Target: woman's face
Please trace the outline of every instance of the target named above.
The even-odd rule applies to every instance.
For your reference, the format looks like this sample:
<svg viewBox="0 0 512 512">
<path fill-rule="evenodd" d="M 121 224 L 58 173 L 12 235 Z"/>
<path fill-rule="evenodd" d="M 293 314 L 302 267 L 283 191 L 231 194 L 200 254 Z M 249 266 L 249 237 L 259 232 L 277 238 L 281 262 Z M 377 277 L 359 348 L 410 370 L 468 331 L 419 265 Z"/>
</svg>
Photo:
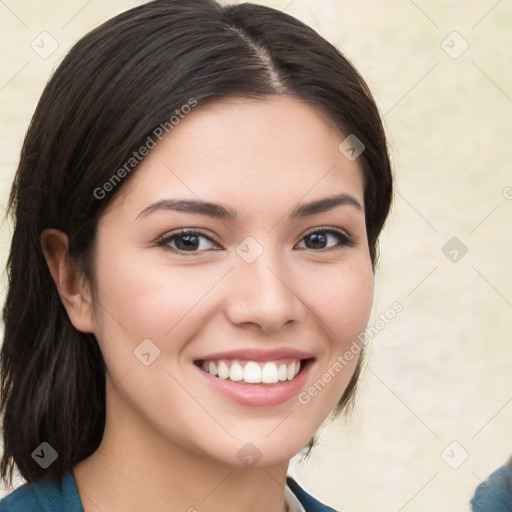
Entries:
<svg viewBox="0 0 512 512">
<path fill-rule="evenodd" d="M 317 111 L 300 101 L 276 95 L 263 100 L 231 99 L 194 109 L 148 155 L 109 206 L 99 223 L 94 259 L 93 328 L 106 362 L 109 387 L 107 421 L 119 428 L 140 432 L 140 442 L 159 451 L 178 447 L 232 466 L 269 465 L 288 460 L 302 449 L 344 393 L 358 359 L 357 338 L 367 325 L 373 296 L 373 275 L 365 227 L 362 174 L 358 162 L 347 159 L 338 147 L 344 138 Z M 328 198 L 339 198 L 331 203 L 313 205 Z M 345 356 L 352 346 L 352 359 Z"/>
</svg>

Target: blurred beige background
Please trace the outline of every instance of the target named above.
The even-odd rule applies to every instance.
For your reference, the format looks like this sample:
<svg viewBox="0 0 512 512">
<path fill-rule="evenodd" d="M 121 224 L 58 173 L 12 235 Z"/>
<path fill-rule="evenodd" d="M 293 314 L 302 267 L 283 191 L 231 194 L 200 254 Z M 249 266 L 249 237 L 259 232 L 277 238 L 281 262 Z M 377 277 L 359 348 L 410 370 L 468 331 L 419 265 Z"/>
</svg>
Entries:
<svg viewBox="0 0 512 512">
<path fill-rule="evenodd" d="M 369 361 L 354 413 L 325 427 L 320 444 L 304 466 L 293 461 L 290 470 L 306 489 L 331 506 L 353 512 L 429 512 L 433 510 L 469 511 L 469 500 L 477 484 L 512 454 L 512 232 L 512 0 L 477 0 L 257 0 L 263 4 L 282 9 L 310 24 L 345 53 L 369 83 L 384 117 L 389 136 L 397 183 L 394 209 L 381 241 L 382 258 L 376 277 L 376 296 L 372 324 L 397 300 L 404 309 L 375 336 L 370 344 Z M 0 0 L 0 39 L 2 47 L 0 78 L 0 203 L 5 207 L 24 134 L 46 80 L 71 45 L 86 32 L 117 13 L 144 2 L 133 0 Z M 0 238 L 0 261 L 4 267 L 10 240 L 10 227 L 4 222 Z M 51 39 L 41 49 L 42 32 L 47 32 L 59 44 L 54 54 Z"/>
</svg>

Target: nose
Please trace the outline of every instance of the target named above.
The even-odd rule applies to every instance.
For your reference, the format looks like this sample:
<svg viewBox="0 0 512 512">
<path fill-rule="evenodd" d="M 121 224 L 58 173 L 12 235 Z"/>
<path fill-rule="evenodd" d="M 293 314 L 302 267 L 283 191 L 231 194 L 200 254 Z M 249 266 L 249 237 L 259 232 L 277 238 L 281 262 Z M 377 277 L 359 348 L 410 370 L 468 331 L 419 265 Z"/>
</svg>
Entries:
<svg viewBox="0 0 512 512">
<path fill-rule="evenodd" d="M 226 314 L 232 323 L 236 325 L 249 324 L 257 325 L 261 330 L 269 332 L 277 330 L 289 323 L 297 323 L 303 320 L 306 308 L 300 297 L 300 290 L 295 289 L 297 284 L 294 280 L 293 275 L 288 266 L 267 248 L 254 261 L 250 262 L 241 257 L 235 257 L 234 269 L 229 273 L 227 291 Z"/>
</svg>

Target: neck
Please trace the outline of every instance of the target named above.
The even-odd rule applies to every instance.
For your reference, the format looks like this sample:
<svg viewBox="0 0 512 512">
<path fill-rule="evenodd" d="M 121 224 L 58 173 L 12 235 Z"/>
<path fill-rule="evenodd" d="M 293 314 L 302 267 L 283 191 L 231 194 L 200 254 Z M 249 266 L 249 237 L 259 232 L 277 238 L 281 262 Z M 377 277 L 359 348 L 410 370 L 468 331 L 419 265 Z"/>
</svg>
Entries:
<svg viewBox="0 0 512 512">
<path fill-rule="evenodd" d="M 285 512 L 284 490 L 289 461 L 265 467 L 234 467 L 190 450 L 183 446 L 164 437 L 140 417 L 133 415 L 129 418 L 120 414 L 116 402 L 122 400 L 112 388 L 107 406 L 107 419 L 101 444 L 93 454 L 76 465 L 73 472 L 85 512 L 97 512 L 101 510 L 112 512 L 150 510 L 154 512 L 211 512 L 221 510 L 225 512 Z M 113 401 L 116 406 L 116 414 L 110 414 Z"/>
</svg>

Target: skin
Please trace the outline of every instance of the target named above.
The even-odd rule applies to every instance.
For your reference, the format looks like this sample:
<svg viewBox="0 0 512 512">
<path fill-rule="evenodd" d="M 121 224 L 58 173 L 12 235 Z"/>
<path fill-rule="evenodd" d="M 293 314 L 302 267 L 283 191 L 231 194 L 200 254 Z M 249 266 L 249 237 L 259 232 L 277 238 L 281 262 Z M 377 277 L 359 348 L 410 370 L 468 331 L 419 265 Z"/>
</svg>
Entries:
<svg viewBox="0 0 512 512">
<path fill-rule="evenodd" d="M 99 223 L 93 263 L 93 283 L 82 282 L 79 271 L 66 260 L 67 236 L 58 230 L 46 230 L 41 237 L 44 253 L 70 320 L 78 330 L 95 333 L 107 365 L 107 417 L 104 437 L 98 450 L 73 468 L 85 512 L 163 511 L 222 511 L 280 512 L 285 510 L 283 490 L 289 462 L 307 443 L 343 394 L 358 361 L 356 356 L 306 406 L 295 398 L 276 406 L 258 407 L 235 404 L 199 379 L 193 361 L 209 353 L 251 347 L 291 347 L 313 353 L 315 360 L 302 391 L 310 388 L 367 326 L 373 295 L 373 274 L 366 235 L 364 211 L 347 204 L 291 221 L 286 217 L 297 205 L 341 193 L 349 194 L 363 206 L 363 180 L 359 162 L 348 160 L 337 148 L 345 137 L 313 107 L 282 95 L 258 100 L 234 98 L 194 109 L 145 159 L 113 199 Z M 238 211 L 237 221 L 222 220 L 196 214 L 161 210 L 136 218 L 148 205 L 165 198 L 201 199 L 222 204 Z M 180 228 L 199 229 L 214 241 L 201 238 L 197 252 L 173 252 L 157 245 L 158 240 Z M 354 243 L 349 247 L 330 234 L 317 251 L 307 235 L 327 227 L 345 231 Z M 249 264 L 236 253 L 237 246 L 250 235 L 264 248 L 262 254 Z M 146 367 L 134 355 L 135 348 L 148 338 L 160 349 L 160 356 Z M 263 455 L 255 465 L 245 466 L 236 453 L 250 441 Z M 177 251 L 180 239 L 168 243 Z"/>
</svg>

